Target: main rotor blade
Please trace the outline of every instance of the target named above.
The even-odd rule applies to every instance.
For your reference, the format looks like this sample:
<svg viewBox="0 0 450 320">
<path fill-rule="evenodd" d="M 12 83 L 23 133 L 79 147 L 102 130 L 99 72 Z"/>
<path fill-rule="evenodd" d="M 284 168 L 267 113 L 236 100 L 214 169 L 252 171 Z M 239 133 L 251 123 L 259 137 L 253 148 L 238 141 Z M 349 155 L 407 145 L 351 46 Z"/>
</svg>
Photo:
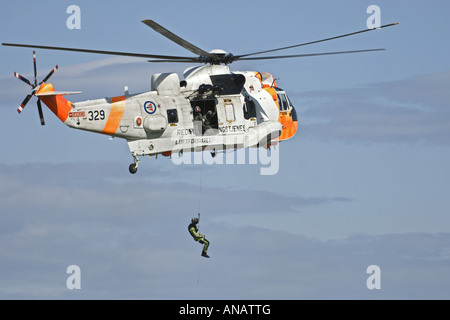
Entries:
<svg viewBox="0 0 450 320">
<path fill-rule="evenodd" d="M 394 23 L 390 24 L 381 26 L 378 28 L 371 29 L 367 29 L 342 35 L 328 38 L 320 40 L 309 42 L 299 44 L 275 49 L 268 50 L 252 53 L 241 55 L 235 56 L 237 59 L 249 56 L 254 55 L 273 52 L 283 50 L 299 47 L 314 44 L 331 40 L 337 39 L 354 35 L 379 29 L 388 27 L 396 25 L 398 25 L 398 23 Z"/>
<path fill-rule="evenodd" d="M 34 48 L 52 50 L 57 50 L 77 52 L 90 53 L 110 55 L 128 56 L 133 57 L 145 58 L 164 59 L 195 59 L 197 58 L 186 57 L 172 56 L 160 55 L 144 54 L 136 53 L 120 52 L 112 51 L 96 50 L 84 49 L 74 48 L 60 47 L 46 46 L 38 45 L 20 44 L 6 43 L 2 43 L 3 46 L 10 46 L 19 47 Z"/>
<path fill-rule="evenodd" d="M 165 62 L 176 63 L 200 63 L 202 62 L 197 59 L 199 58 L 194 58 L 190 59 L 181 59 L 163 60 L 147 60 L 148 62 L 155 63 Z"/>
<path fill-rule="evenodd" d="M 289 58 L 306 57 L 314 56 L 331 55 L 343 54 L 354 53 L 369 52 L 378 51 L 382 51 L 386 49 L 369 49 L 367 50 L 362 50 L 346 51 L 334 52 L 318 53 L 308 54 L 288 55 L 278 56 L 258 57 L 250 57 L 238 58 L 233 61 L 240 60 L 258 60 L 279 59 Z"/>
<path fill-rule="evenodd" d="M 212 56 L 211 54 L 203 50 L 174 34 L 157 23 L 152 20 L 147 19 L 142 21 L 145 24 L 150 27 L 154 30 L 162 35 L 172 41 L 195 54 L 208 57 Z"/>
<path fill-rule="evenodd" d="M 46 125 L 45 124 L 42 108 L 40 99 L 38 99 L 37 102 L 38 110 L 41 123 L 42 126 Z"/>
</svg>

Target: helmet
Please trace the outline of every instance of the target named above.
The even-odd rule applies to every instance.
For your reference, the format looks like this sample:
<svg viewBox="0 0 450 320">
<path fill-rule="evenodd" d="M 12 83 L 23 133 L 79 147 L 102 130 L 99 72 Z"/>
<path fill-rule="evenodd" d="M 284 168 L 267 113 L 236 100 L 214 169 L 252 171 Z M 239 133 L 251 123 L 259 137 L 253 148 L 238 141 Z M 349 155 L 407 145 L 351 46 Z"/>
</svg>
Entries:
<svg viewBox="0 0 450 320">
<path fill-rule="evenodd" d="M 192 218 L 191 222 L 194 224 L 197 224 L 199 222 L 198 218 Z"/>
<path fill-rule="evenodd" d="M 195 112 L 201 112 L 201 108 L 198 106 L 197 105 L 194 109 Z"/>
</svg>

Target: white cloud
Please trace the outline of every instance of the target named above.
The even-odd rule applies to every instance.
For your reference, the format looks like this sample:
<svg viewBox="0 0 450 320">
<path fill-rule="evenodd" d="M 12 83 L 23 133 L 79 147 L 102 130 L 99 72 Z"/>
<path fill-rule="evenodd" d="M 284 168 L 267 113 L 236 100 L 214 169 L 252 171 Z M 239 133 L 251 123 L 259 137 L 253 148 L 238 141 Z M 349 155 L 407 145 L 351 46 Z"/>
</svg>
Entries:
<svg viewBox="0 0 450 320">
<path fill-rule="evenodd" d="M 151 179 L 119 176 L 109 180 L 107 173 L 116 165 L 108 164 L 104 167 L 80 164 L 64 164 L 51 167 L 40 164 L 1 166 L 0 178 L 2 182 L 16 182 L 0 191 L 0 205 L 2 214 L 0 260 L 0 297 L 26 299 L 128 299 L 200 299 L 206 297 L 210 299 L 370 299 L 449 298 L 447 270 L 450 239 L 449 233 L 435 234 L 416 233 L 380 235 L 376 236 L 363 234 L 339 240 L 319 241 L 282 231 L 238 224 L 233 227 L 225 223 L 215 222 L 210 213 L 202 220 L 200 228 L 211 242 L 209 260 L 200 257 L 201 246 L 190 238 L 186 228 L 192 214 L 189 209 L 191 204 L 195 207 L 197 186 L 176 179 L 177 173 L 155 171 Z M 379 265 L 382 272 L 382 290 L 377 292 L 366 289 L 366 267 L 373 264 Z M 68 290 L 65 285 L 67 277 L 66 267 L 73 264 L 79 265 L 82 272 L 82 289 L 77 292 Z M 299 199 L 297 205 L 319 205 L 340 199 L 316 199 L 309 203 L 304 199 Z M 208 189 L 212 204 L 226 189 Z M 255 203 L 256 209 L 269 211 L 268 202 Z M 295 199 L 275 197 L 275 201 L 285 200 L 292 204 Z M 233 191 L 228 194 L 239 200 L 239 191 Z M 171 179 L 171 184 L 160 183 L 164 179 Z M 223 215 L 227 210 L 220 210 L 213 214 Z"/>
</svg>

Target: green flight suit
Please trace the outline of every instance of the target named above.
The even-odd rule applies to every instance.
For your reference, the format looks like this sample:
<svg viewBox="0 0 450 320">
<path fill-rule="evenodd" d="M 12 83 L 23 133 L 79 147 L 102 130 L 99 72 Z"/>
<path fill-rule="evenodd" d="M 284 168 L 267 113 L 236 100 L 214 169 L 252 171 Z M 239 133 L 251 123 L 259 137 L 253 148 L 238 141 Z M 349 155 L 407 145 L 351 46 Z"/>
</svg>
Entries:
<svg viewBox="0 0 450 320">
<path fill-rule="evenodd" d="M 188 228 L 189 232 L 195 241 L 199 242 L 199 243 L 203 244 L 203 248 L 202 252 L 206 254 L 208 248 L 210 243 L 205 237 L 203 234 L 199 233 L 196 224 L 192 223 L 188 226 Z"/>
</svg>

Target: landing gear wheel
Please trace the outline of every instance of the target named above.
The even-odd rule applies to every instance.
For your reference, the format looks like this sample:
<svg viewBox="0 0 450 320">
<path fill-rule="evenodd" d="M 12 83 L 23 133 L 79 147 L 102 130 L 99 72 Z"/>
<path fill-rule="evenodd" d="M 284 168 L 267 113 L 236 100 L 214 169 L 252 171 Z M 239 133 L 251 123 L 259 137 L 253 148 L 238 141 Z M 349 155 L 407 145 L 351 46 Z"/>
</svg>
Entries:
<svg viewBox="0 0 450 320">
<path fill-rule="evenodd" d="M 137 172 L 139 161 L 140 161 L 136 154 L 133 153 L 132 155 L 134 159 L 134 163 L 130 164 L 129 168 L 129 172 L 132 174 L 135 174 Z"/>
<path fill-rule="evenodd" d="M 135 174 L 136 173 L 138 168 L 137 163 L 132 163 L 131 165 L 130 163 L 129 170 L 131 174 Z"/>
</svg>

